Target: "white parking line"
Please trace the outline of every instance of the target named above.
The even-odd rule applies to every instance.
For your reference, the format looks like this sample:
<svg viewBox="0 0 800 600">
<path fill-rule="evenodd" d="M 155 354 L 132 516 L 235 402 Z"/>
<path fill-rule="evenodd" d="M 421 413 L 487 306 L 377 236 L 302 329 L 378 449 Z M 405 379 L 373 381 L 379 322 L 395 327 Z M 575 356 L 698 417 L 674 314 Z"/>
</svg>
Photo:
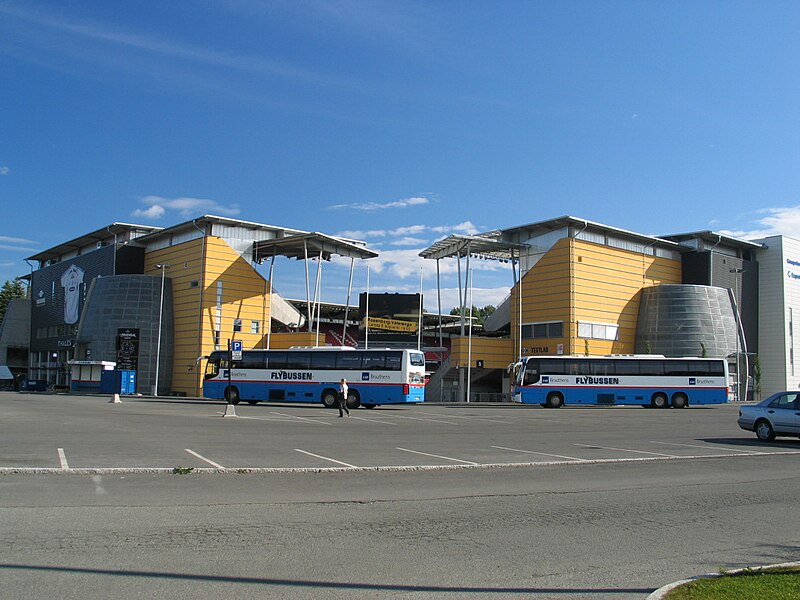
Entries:
<svg viewBox="0 0 800 600">
<path fill-rule="evenodd" d="M 512 448 L 497 446 L 491 446 L 492 448 L 505 450 L 522 453 L 539 455 L 557 458 L 567 459 L 582 462 L 587 462 L 587 460 L 579 458 L 561 455 L 552 454 L 532 451 Z"/>
<path fill-rule="evenodd" d="M 601 446 L 576 443 L 575 445 L 581 447 L 593 449 L 600 449 L 627 452 L 650 455 L 657 456 L 674 458 L 678 458 L 678 455 L 658 453 L 636 450 L 612 447 Z"/>
<path fill-rule="evenodd" d="M 369 422 L 374 422 L 386 424 L 396 426 L 399 424 L 388 421 L 384 421 L 376 418 L 369 417 L 369 418 L 355 416 L 351 415 L 351 418 L 358 420 Z"/>
<path fill-rule="evenodd" d="M 426 453 L 407 449 L 398 447 L 397 449 L 403 451 L 420 455 L 426 456 L 448 460 L 465 464 L 477 466 L 479 463 L 444 456 Z"/>
<path fill-rule="evenodd" d="M 57 449 L 61 467 L 64 470 L 70 470 L 69 464 L 68 464 L 65 453 L 63 448 L 59 448 Z"/>
<path fill-rule="evenodd" d="M 300 420 L 305 421 L 312 422 L 325 425 L 330 425 L 330 423 L 328 422 L 310 418 L 301 417 L 294 415 L 276 412 L 277 411 L 272 411 L 272 414 L 281 415 L 279 416 L 289 417 Z"/>
<path fill-rule="evenodd" d="M 186 448 L 185 451 L 194 456 L 206 462 L 214 467 L 221 469 L 224 469 L 225 467 L 211 460 L 206 458 L 190 449 Z"/>
<path fill-rule="evenodd" d="M 750 454 L 763 454 L 765 453 L 751 450 L 744 450 L 736 448 L 731 448 L 722 446 L 698 445 L 690 444 L 672 443 L 656 441 L 650 441 L 655 444 L 669 445 L 683 447 L 700 448 L 704 449 L 713 450 L 719 449 L 745 453 Z"/>
<path fill-rule="evenodd" d="M 398 415 L 391 415 L 395 418 L 398 418 L 416 420 L 428 422 L 436 422 L 448 424 L 457 425 L 458 423 L 436 419 L 428 419 L 417 417 L 406 416 Z"/>
<path fill-rule="evenodd" d="M 505 424 L 511 424 L 511 422 L 509 421 L 494 419 L 483 417 L 473 416 L 451 415 L 453 414 L 440 415 L 433 413 L 437 416 L 445 416 L 449 418 L 454 418 L 472 420 L 491 422 Z"/>
<path fill-rule="evenodd" d="M 355 465 L 350 464 L 330 458 L 322 456 L 305 451 L 301 449 L 295 449 L 296 451 L 319 459 L 328 461 L 352 468 L 360 468 Z"/>
</svg>

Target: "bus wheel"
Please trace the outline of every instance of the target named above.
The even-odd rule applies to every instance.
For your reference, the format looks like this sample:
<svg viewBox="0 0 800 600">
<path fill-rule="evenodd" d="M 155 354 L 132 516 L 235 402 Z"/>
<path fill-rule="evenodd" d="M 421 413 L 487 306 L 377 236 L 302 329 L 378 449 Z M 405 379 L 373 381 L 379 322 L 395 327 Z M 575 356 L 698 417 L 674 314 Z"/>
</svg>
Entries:
<svg viewBox="0 0 800 600">
<path fill-rule="evenodd" d="M 240 401 L 240 398 L 238 388 L 234 387 L 226 387 L 224 395 L 226 400 L 229 404 L 238 405 Z"/>
<path fill-rule="evenodd" d="M 360 405 L 366 409 L 373 409 L 377 406 L 374 404 L 362 404 Z"/>
<path fill-rule="evenodd" d="M 688 405 L 688 399 L 686 395 L 682 393 L 676 393 L 672 398 L 672 407 L 678 409 L 686 408 Z"/>
<path fill-rule="evenodd" d="M 361 404 L 360 398 L 357 392 L 353 390 L 349 390 L 347 400 L 347 405 L 348 409 L 354 409 L 358 408 Z"/>
<path fill-rule="evenodd" d="M 669 405 L 667 396 L 663 393 L 659 392 L 652 396 L 651 401 L 651 406 L 654 408 L 665 408 Z"/>
<path fill-rule="evenodd" d="M 549 394 L 546 401 L 546 406 L 549 408 L 558 408 L 562 406 L 564 402 L 563 394 L 556 392 Z"/>
<path fill-rule="evenodd" d="M 323 393 L 321 399 L 323 405 L 327 408 L 335 408 L 338 404 L 337 395 L 335 391 L 330 389 L 326 389 Z"/>
</svg>

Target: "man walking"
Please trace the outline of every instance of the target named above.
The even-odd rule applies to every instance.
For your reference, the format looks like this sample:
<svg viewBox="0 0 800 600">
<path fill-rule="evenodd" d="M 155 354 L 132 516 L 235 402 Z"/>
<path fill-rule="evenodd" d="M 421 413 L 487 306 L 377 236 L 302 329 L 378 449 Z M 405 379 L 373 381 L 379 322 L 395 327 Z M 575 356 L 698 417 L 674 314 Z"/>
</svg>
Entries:
<svg viewBox="0 0 800 600">
<path fill-rule="evenodd" d="M 345 378 L 342 378 L 339 384 L 338 402 L 339 404 L 339 417 L 342 418 L 345 412 L 349 418 L 350 413 L 347 404 L 348 390 L 348 386 Z"/>
</svg>

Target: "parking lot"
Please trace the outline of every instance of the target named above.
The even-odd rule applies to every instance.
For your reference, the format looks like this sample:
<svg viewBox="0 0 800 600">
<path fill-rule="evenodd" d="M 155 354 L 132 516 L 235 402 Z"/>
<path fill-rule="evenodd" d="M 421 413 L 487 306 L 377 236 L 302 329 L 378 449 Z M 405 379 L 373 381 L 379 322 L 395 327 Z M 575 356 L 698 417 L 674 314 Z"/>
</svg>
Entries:
<svg viewBox="0 0 800 600">
<path fill-rule="evenodd" d="M 737 407 L 732 405 L 660 410 L 637 408 L 565 408 L 556 410 L 514 405 L 406 405 L 354 410 L 346 419 L 320 405 L 261 404 L 236 406 L 236 416 L 225 416 L 225 404 L 199 399 L 123 397 L 121 404 L 110 403 L 108 396 L 94 396 L 0 393 L 0 473 L 174 472 L 178 470 L 197 472 L 249 472 L 345 470 L 399 470 L 450 469 L 729 458 L 778 454 L 800 454 L 800 444 L 791 438 L 764 445 L 736 425 Z"/>
</svg>

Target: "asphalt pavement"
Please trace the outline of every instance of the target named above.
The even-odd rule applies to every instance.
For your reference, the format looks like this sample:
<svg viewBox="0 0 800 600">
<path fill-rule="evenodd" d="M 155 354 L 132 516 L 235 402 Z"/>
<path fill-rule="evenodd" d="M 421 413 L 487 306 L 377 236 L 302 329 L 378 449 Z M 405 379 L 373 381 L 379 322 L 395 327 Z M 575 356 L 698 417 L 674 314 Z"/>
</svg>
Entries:
<svg viewBox="0 0 800 600">
<path fill-rule="evenodd" d="M 0 394 L 0 590 L 10 598 L 415 598 L 563 598 L 642 599 L 663 584 L 697 574 L 752 565 L 797 560 L 800 540 L 798 441 L 790 439 L 764 445 L 735 425 L 735 405 L 679 410 L 588 408 L 552 410 L 506 405 L 424 405 L 358 410 L 347 420 L 317 405 L 238 405 L 236 417 L 222 417 L 226 406 L 205 400 L 124 398 L 122 404 L 110 404 L 107 397 Z"/>
</svg>

